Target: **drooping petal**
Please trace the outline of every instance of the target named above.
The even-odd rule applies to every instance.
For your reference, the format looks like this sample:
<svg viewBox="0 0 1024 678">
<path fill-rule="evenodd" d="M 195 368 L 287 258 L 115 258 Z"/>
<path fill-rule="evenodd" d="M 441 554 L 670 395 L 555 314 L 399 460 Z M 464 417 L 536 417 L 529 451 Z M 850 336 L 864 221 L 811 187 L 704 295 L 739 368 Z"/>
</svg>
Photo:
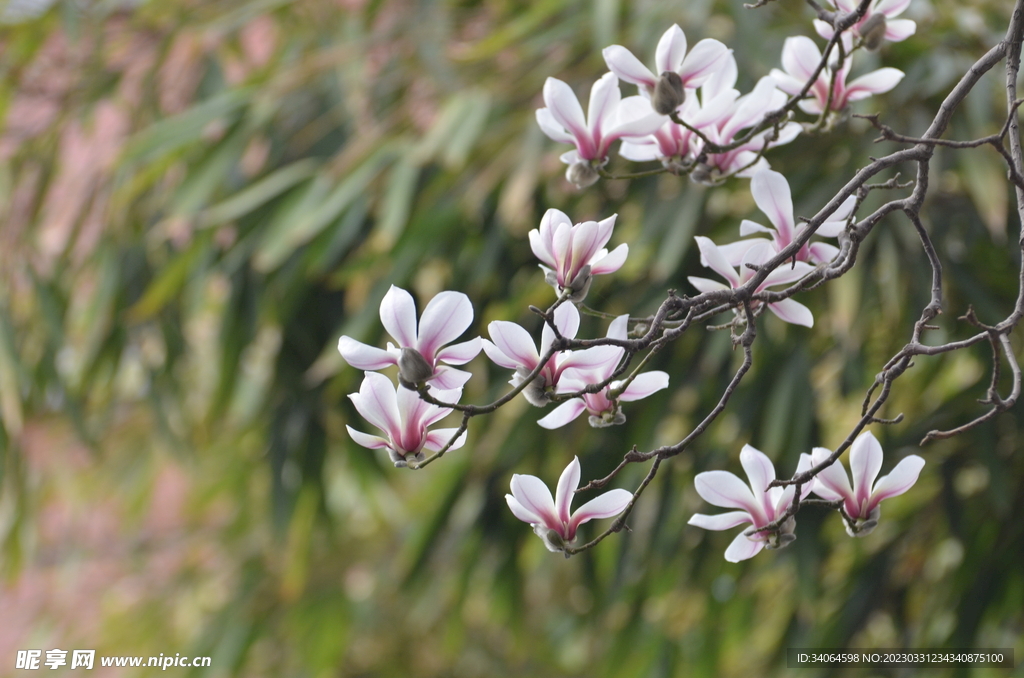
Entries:
<svg viewBox="0 0 1024 678">
<path fill-rule="evenodd" d="M 723 64 L 726 56 L 729 52 L 728 48 L 718 40 L 710 39 L 705 39 L 698 42 L 683 61 L 679 69 L 679 74 L 685 87 L 692 88 L 698 87 L 708 80 Z"/>
<path fill-rule="evenodd" d="M 517 324 L 507 321 L 492 321 L 488 326 L 488 333 L 497 348 L 506 356 L 516 362 L 517 366 L 521 366 L 532 371 L 537 365 L 540 359 L 530 333 Z"/>
<path fill-rule="evenodd" d="M 751 517 L 746 511 L 735 511 L 716 515 L 694 514 L 687 523 L 707 530 L 720 531 L 732 528 L 739 525 L 751 522 Z"/>
<path fill-rule="evenodd" d="M 371 449 L 380 449 L 389 447 L 389 441 L 383 438 L 358 431 L 347 425 L 345 426 L 351 438 L 359 445 Z"/>
<path fill-rule="evenodd" d="M 669 376 L 666 372 L 660 371 L 650 371 L 638 375 L 623 391 L 619 397 L 620 401 L 626 402 L 639 400 L 645 398 L 658 391 L 667 388 L 669 383 Z"/>
<path fill-rule="evenodd" d="M 734 288 L 740 284 L 740 279 L 735 270 L 727 261 L 713 241 L 706 237 L 702 236 L 694 236 L 701 254 L 701 263 L 710 268 L 727 280 Z"/>
<path fill-rule="evenodd" d="M 619 45 L 612 45 L 602 50 L 602 55 L 610 71 L 623 81 L 640 86 L 653 89 L 656 85 L 657 77 L 636 57 L 627 49 Z"/>
<path fill-rule="evenodd" d="M 613 517 L 619 514 L 626 508 L 633 497 L 632 493 L 623 489 L 613 489 L 587 502 L 581 506 L 572 514 L 570 522 L 570 533 L 574 533 L 578 526 L 591 520 Z"/>
<path fill-rule="evenodd" d="M 548 108 L 542 108 L 536 110 L 536 118 L 539 126 L 545 135 L 557 142 L 564 143 L 575 144 L 575 140 L 572 134 L 568 133 L 555 119 Z"/>
<path fill-rule="evenodd" d="M 482 340 L 479 336 L 467 341 L 442 347 L 436 354 L 436 359 L 454 365 L 461 365 L 467 363 L 478 355 L 482 348 Z"/>
<path fill-rule="evenodd" d="M 578 457 L 574 457 L 573 461 L 563 470 L 556 487 L 555 502 L 555 510 L 561 522 L 566 524 L 570 523 L 570 508 L 573 496 L 579 485 L 581 473 Z"/>
<path fill-rule="evenodd" d="M 388 351 L 367 345 L 357 341 L 347 336 L 343 336 L 339 339 L 338 350 L 349 365 L 358 369 L 367 370 L 377 370 L 397 364 L 397 358 Z"/>
<path fill-rule="evenodd" d="M 688 276 L 687 279 L 700 293 L 705 293 L 729 289 L 730 287 L 720 282 L 700 277 Z"/>
<path fill-rule="evenodd" d="M 508 505 L 515 517 L 524 522 L 532 524 L 542 523 L 543 519 L 527 509 L 511 494 L 506 494 L 505 497 Z"/>
<path fill-rule="evenodd" d="M 866 98 L 871 95 L 887 92 L 894 88 L 904 76 L 903 72 L 894 68 L 886 67 L 866 74 L 854 80 L 848 84 L 846 95 L 847 101 L 854 101 Z"/>
<path fill-rule="evenodd" d="M 902 494 L 915 484 L 925 463 L 924 459 L 916 455 L 909 455 L 900 461 L 889 474 L 879 479 L 871 494 L 868 512 L 876 506 L 882 500 Z"/>
<path fill-rule="evenodd" d="M 853 490 L 859 506 L 864 507 L 883 463 L 883 451 L 880 444 L 870 431 L 863 431 L 853 442 L 850 453 L 850 464 L 853 481 Z"/>
<path fill-rule="evenodd" d="M 423 312 L 420 323 L 417 347 L 421 354 L 429 361 L 434 359 L 439 349 L 459 337 L 471 324 L 474 316 L 472 304 L 464 293 L 452 291 L 445 291 L 436 295 L 427 305 Z"/>
<path fill-rule="evenodd" d="M 380 317 L 385 330 L 403 347 L 416 348 L 417 327 L 415 303 L 410 293 L 405 290 L 392 285 L 381 301 L 380 310 Z"/>
<path fill-rule="evenodd" d="M 658 76 L 667 71 L 678 71 L 683 61 L 687 51 L 687 42 L 684 32 L 677 24 L 673 24 L 660 38 L 656 48 L 655 57 L 655 64 Z"/>
<path fill-rule="evenodd" d="M 443 428 L 430 431 L 426 434 L 424 449 L 435 452 L 447 445 L 454 435 L 458 432 L 458 428 Z M 455 441 L 448 447 L 449 451 L 459 449 L 464 445 L 467 435 L 467 431 L 463 431 Z"/>
<path fill-rule="evenodd" d="M 754 200 L 758 207 L 769 219 L 779 233 L 779 243 L 780 249 L 792 243 L 794 232 L 793 204 L 790 188 L 787 180 L 781 173 L 771 170 L 762 170 L 752 177 L 750 187 Z"/>
<path fill-rule="evenodd" d="M 513 474 L 510 485 L 512 494 L 522 507 L 539 518 L 541 522 L 551 529 L 562 532 L 562 528 L 555 510 L 553 499 L 547 486 L 536 476 L 521 474 Z"/>
<path fill-rule="evenodd" d="M 769 228 L 751 220 L 745 219 L 741 221 L 740 228 L 740 236 L 747 236 L 756 233 L 774 233 L 774 229 Z M 720 246 L 721 250 L 724 246 Z"/>
<path fill-rule="evenodd" d="M 808 327 L 813 327 L 814 320 L 812 312 L 804 305 L 790 298 L 777 302 L 771 303 L 767 306 L 771 312 L 785 322 L 792 324 Z"/>
<path fill-rule="evenodd" d="M 769 522 L 764 519 L 764 513 L 748 486 L 734 474 L 724 471 L 709 471 L 698 474 L 695 478 L 695 486 L 699 495 L 709 503 L 718 507 L 741 509 L 746 511 L 761 522 Z"/>
<path fill-rule="evenodd" d="M 624 264 L 628 255 L 629 249 L 627 244 L 623 243 L 607 254 L 595 260 L 591 270 L 592 274 L 606 274 L 615 272 Z"/>
<path fill-rule="evenodd" d="M 544 417 L 536 422 L 541 426 L 547 429 L 555 429 L 565 425 L 576 419 L 586 408 L 585 402 L 580 398 L 574 398 L 561 404 Z"/>
<path fill-rule="evenodd" d="M 736 563 L 753 557 L 763 549 L 765 542 L 760 540 L 756 541 L 748 539 L 741 531 L 731 543 L 727 549 L 724 556 L 727 561 Z"/>
</svg>

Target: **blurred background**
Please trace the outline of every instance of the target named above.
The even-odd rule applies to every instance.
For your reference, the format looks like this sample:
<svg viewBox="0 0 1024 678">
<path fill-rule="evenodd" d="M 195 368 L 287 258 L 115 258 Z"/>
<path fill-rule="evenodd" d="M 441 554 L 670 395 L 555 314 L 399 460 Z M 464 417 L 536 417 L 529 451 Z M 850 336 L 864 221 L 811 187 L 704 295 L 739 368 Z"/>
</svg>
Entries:
<svg viewBox="0 0 1024 678">
<path fill-rule="evenodd" d="M 734 241 L 742 217 L 762 221 L 743 179 L 710 190 L 672 176 L 602 182 L 580 193 L 566 183 L 558 145 L 544 138 L 533 119 L 545 77 L 566 80 L 583 98 L 604 71 L 600 48 L 622 43 L 647 62 L 662 31 L 678 22 L 691 42 L 714 36 L 735 49 L 743 92 L 777 64 L 785 36 L 813 33 L 806 4 L 781 0 L 755 11 L 731 1 L 577 0 L 222 0 L 161 2 L 9 0 L 0 3 L 0 596 L 0 675 L 12 675 L 17 649 L 92 648 L 100 655 L 209 655 L 205 676 L 786 676 L 786 647 L 1014 647 L 1024 667 L 1024 468 L 1018 408 L 964 436 L 916 447 L 928 429 L 957 427 L 980 414 L 992 359 L 986 347 L 918 361 L 898 382 L 882 416 L 906 416 L 898 426 L 872 427 L 887 453 L 883 473 L 908 453 L 928 461 L 914 490 L 884 504 L 881 526 L 866 539 L 849 539 L 837 515 L 804 509 L 793 546 L 733 565 L 722 558 L 732 536 L 685 525 L 695 511 L 715 513 L 693 492 L 693 475 L 712 468 L 739 472 L 738 451 L 747 442 L 770 455 L 783 475 L 815 444 L 835 448 L 858 419 L 863 394 L 887 358 L 903 345 L 928 294 L 929 270 L 912 225 L 895 215 L 876 227 L 848 276 L 800 297 L 818 319 L 812 331 L 761 318 L 753 368 L 724 414 L 690 450 L 665 465 L 621 533 L 571 560 L 551 553 L 504 505 L 512 472 L 535 474 L 550 482 L 578 454 L 586 480 L 606 474 L 634 443 L 643 449 L 680 440 L 716 401 L 739 361 L 726 332 L 690 331 L 651 365 L 671 373 L 671 388 L 626 409 L 627 425 L 594 431 L 583 420 L 549 433 L 534 423 L 541 413 L 518 399 L 492 416 L 472 420 L 467 445 L 419 473 L 393 469 L 384 454 L 355 446 L 344 425 L 375 433 L 346 399 L 362 379 L 335 351 L 341 333 L 382 347 L 378 302 L 392 283 L 411 290 L 421 305 L 444 288 L 467 292 L 477 311 L 472 337 L 499 317 L 540 329 L 526 305 L 552 302 L 525 236 L 550 206 L 581 220 L 619 214 L 611 245 L 629 242 L 630 258 L 619 274 L 597 278 L 586 303 L 609 313 L 649 314 L 670 288 L 693 294 L 684 276 L 704 274 L 692 236 Z M 935 343 L 972 333 L 958 318 L 972 304 L 984 322 L 1006 317 L 1016 295 L 1019 225 L 999 155 L 990 149 L 954 153 L 938 150 L 924 219 L 944 260 L 947 303 Z M 858 58 L 857 72 L 895 65 L 908 75 L 892 93 L 857 104 L 903 133 L 921 134 L 949 87 L 1005 33 L 1010 4 L 1004 0 L 914 0 L 904 16 L 918 21 L 917 35 Z M 871 156 L 893 151 L 862 120 L 848 119 L 831 135 L 800 137 L 768 158 L 791 181 L 797 215 L 812 215 Z M 954 117 L 949 138 L 981 137 L 1001 128 L 1005 109 L 1002 67 L 988 74 Z M 509 374 L 479 356 L 462 402 L 486 403 L 504 391 Z M 606 322 L 587 317 L 580 335 L 603 336 Z M 621 473 L 617 486 L 636 487 L 646 467 Z M 932 673 L 1006 677 L 1006 669 Z M 863 213 L 887 197 L 874 193 Z"/>
</svg>

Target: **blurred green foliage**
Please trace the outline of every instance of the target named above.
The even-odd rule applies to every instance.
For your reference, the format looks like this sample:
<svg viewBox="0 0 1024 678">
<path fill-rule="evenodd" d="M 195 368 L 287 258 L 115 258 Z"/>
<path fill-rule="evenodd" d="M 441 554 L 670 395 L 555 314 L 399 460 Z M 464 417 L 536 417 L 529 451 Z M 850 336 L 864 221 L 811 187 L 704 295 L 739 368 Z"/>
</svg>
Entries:
<svg viewBox="0 0 1024 678">
<path fill-rule="evenodd" d="M 619 213 L 613 244 L 629 242 L 631 256 L 621 273 L 596 281 L 587 303 L 609 313 L 650 313 L 669 288 L 692 294 L 684 276 L 702 274 L 692 236 L 734 240 L 740 219 L 757 215 L 745 180 L 707 190 L 671 176 L 602 183 L 579 193 L 564 182 L 558 152 L 533 122 L 545 77 L 556 76 L 583 93 L 605 70 L 599 48 L 617 41 L 645 57 L 666 27 L 677 22 L 690 38 L 717 37 L 735 49 L 743 92 L 776 64 L 785 36 L 812 33 L 807 5 L 787 0 L 749 11 L 739 1 L 463 0 L 222 0 L 214 2 L 44 3 L 0 32 L 0 215 L 0 532 L 5 580 L 0 585 L 0 674 L 24 647 L 95 647 L 99 653 L 212 655 L 211 676 L 763 676 L 784 674 L 786 647 L 1013 647 L 1024 658 L 1024 463 L 1017 409 L 967 435 L 916 448 L 926 430 L 957 426 L 980 414 L 992 356 L 982 349 L 922 359 L 898 382 L 883 415 L 905 414 L 901 425 L 874 428 L 888 454 L 885 470 L 907 453 L 921 453 L 928 463 L 914 491 L 885 503 L 882 525 L 866 539 L 850 540 L 836 516 L 803 510 L 794 546 L 736 565 L 721 558 L 731 536 L 685 525 L 702 506 L 692 476 L 706 469 L 734 470 L 744 442 L 761 449 L 787 474 L 813 445 L 836 446 L 859 417 L 862 396 L 885 361 L 903 345 L 928 294 L 929 268 L 911 224 L 893 215 L 874 230 L 851 274 L 801 298 L 819 319 L 812 332 L 763 317 L 753 367 L 725 414 L 690 451 L 666 464 L 622 533 L 570 561 L 553 555 L 504 506 L 511 472 L 532 473 L 552 482 L 574 453 L 588 479 L 605 475 L 633 444 L 646 448 L 680 440 L 716 401 L 739 361 L 724 332 L 691 331 L 652 362 L 671 374 L 672 388 L 628 409 L 626 426 L 593 431 L 583 422 L 547 433 L 522 399 L 471 424 L 467 446 L 418 474 L 393 470 L 384 456 L 354 445 L 343 426 L 369 430 L 347 399 L 362 377 L 336 354 L 340 334 L 381 344 L 378 303 L 391 283 L 410 289 L 422 303 L 444 288 L 465 291 L 475 303 L 477 334 L 498 317 L 540 328 L 526 306 L 551 303 L 525 236 L 550 206 L 581 220 Z M 984 322 L 1005 317 L 1016 294 L 1018 224 L 997 153 L 937 151 L 924 218 L 943 259 L 947 301 L 934 341 L 968 336 L 960 317 L 971 304 Z M 914 0 L 906 15 L 918 21 L 918 35 L 859 62 L 900 67 L 908 75 L 893 93 L 857 104 L 901 132 L 920 134 L 950 87 L 1005 32 L 1009 3 L 992 0 Z M 865 121 L 851 118 L 829 136 L 802 137 L 768 156 L 792 184 L 797 214 L 813 214 L 878 148 Z M 986 76 L 955 117 L 950 138 L 976 138 L 1000 129 L 1005 104 L 1000 69 Z M 507 375 L 479 357 L 463 402 L 487 402 L 503 391 Z M 616 482 L 635 487 L 645 469 L 629 468 Z M 605 325 L 589 318 L 580 335 L 602 336 Z M 1004 670 L 962 670 L 948 675 L 1007 676 Z"/>
</svg>

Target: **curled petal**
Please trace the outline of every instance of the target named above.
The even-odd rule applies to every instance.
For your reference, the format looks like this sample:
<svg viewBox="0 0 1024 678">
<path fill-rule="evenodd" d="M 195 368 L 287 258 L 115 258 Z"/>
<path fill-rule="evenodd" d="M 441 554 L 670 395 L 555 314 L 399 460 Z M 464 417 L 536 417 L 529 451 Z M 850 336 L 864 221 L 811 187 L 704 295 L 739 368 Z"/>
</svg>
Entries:
<svg viewBox="0 0 1024 678">
<path fill-rule="evenodd" d="M 429 431 L 426 436 L 425 449 L 436 452 L 441 449 L 451 441 L 452 437 L 458 432 L 458 428 L 442 428 Z M 450 445 L 449 450 L 455 450 L 461 448 L 464 444 L 468 433 L 464 430 L 455 441 Z"/>
<path fill-rule="evenodd" d="M 767 306 L 771 312 L 785 322 L 812 328 L 814 320 L 812 312 L 804 305 L 792 299 L 785 299 L 778 302 L 771 303 Z"/>
<path fill-rule="evenodd" d="M 735 511 L 716 515 L 694 514 L 687 523 L 707 530 L 720 531 L 729 529 L 739 525 L 751 522 L 751 517 L 746 511 Z"/>
<path fill-rule="evenodd" d="M 378 370 L 397 364 L 397 357 L 385 350 L 370 346 L 357 341 L 347 336 L 342 336 L 339 341 L 338 349 L 342 356 L 352 367 L 365 370 Z"/>
<path fill-rule="evenodd" d="M 601 51 L 604 59 L 610 71 L 623 81 L 643 87 L 654 88 L 656 84 L 657 78 L 648 68 L 627 49 L 619 45 L 612 45 Z"/>
<path fill-rule="evenodd" d="M 871 495 L 868 513 L 882 500 L 902 494 L 915 484 L 925 463 L 924 459 L 916 455 L 909 455 L 900 461 L 889 474 L 878 480 Z"/>
<path fill-rule="evenodd" d="M 645 398 L 658 391 L 668 387 L 669 381 L 669 376 L 666 372 L 660 371 L 652 371 L 640 374 L 635 378 L 619 396 L 619 400 L 626 402 L 639 400 Z"/>
<path fill-rule="evenodd" d="M 735 563 L 751 558 L 761 551 L 765 545 L 765 541 L 756 541 L 748 539 L 742 531 L 731 543 L 727 549 L 724 556 L 727 561 Z"/>
<path fill-rule="evenodd" d="M 386 439 L 376 436 L 360 432 L 347 425 L 345 426 L 351 438 L 359 445 L 371 449 L 380 449 L 389 447 L 389 443 Z"/>
<path fill-rule="evenodd" d="M 615 272 L 624 264 L 627 257 L 629 249 L 627 244 L 623 243 L 607 254 L 602 257 L 596 259 L 592 265 L 591 274 L 606 274 Z"/>
<path fill-rule="evenodd" d="M 565 425 L 576 419 L 586 408 L 585 402 L 580 398 L 573 398 L 558 406 L 547 415 L 536 422 L 541 426 L 547 429 L 554 429 Z"/>
<path fill-rule="evenodd" d="M 576 527 L 591 520 L 613 517 L 622 512 L 628 506 L 634 495 L 625 489 L 613 489 L 585 503 L 573 513 L 570 523 L 570 532 L 575 532 Z"/>
</svg>

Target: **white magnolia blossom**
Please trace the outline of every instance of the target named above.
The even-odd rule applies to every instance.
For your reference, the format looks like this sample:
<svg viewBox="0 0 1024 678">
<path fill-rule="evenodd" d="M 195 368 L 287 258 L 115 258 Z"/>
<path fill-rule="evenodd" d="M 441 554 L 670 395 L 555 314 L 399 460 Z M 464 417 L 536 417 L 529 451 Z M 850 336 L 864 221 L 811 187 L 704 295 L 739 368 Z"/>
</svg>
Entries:
<svg viewBox="0 0 1024 678">
<path fill-rule="evenodd" d="M 386 350 L 370 346 L 344 335 L 339 339 L 339 350 L 344 359 L 354 367 L 366 370 L 379 370 L 395 364 L 399 366 L 401 380 L 410 387 L 425 381 L 440 389 L 461 388 L 470 377 L 470 373 L 452 368 L 447 365 L 461 365 L 471 360 L 480 352 L 482 345 L 479 337 L 457 344 L 452 344 L 471 324 L 474 316 L 472 305 L 467 296 L 461 292 L 445 291 L 430 299 L 417 325 L 415 301 L 406 290 L 392 286 L 382 300 L 380 307 L 380 317 L 385 329 L 398 343 L 397 347 L 389 342 Z"/>
<path fill-rule="evenodd" d="M 871 532 L 877 525 L 880 515 L 879 502 L 904 493 L 915 484 L 925 463 L 924 459 L 916 455 L 910 455 L 900 460 L 888 475 L 876 479 L 881 469 L 884 450 L 871 432 L 865 431 L 856 438 L 850 449 L 850 464 L 853 480 L 852 489 L 846 471 L 838 460 L 816 475 L 811 491 L 829 501 L 842 501 L 845 512 L 855 523 L 846 525 L 847 532 L 852 536 L 863 536 Z M 819 447 L 813 449 L 809 462 L 814 466 L 824 461 L 833 453 L 829 449 Z"/>
<path fill-rule="evenodd" d="M 544 214 L 539 229 L 533 229 L 528 233 L 532 251 L 542 262 L 540 266 L 545 273 L 545 279 L 560 295 L 568 292 L 572 301 L 581 302 L 589 290 L 593 275 L 612 273 L 620 269 L 628 255 L 628 245 L 622 244 L 609 253 L 605 246 L 610 239 L 617 214 L 598 222 L 587 221 L 574 225 L 568 216 L 553 207 Z"/>
<path fill-rule="evenodd" d="M 905 74 L 901 70 L 889 67 L 876 70 L 859 77 L 848 83 L 846 81 L 852 66 L 852 60 L 848 55 L 839 71 L 834 73 L 828 66 L 821 71 L 808 93 L 811 98 L 801 101 L 799 105 L 805 112 L 816 115 L 824 111 L 828 102 L 829 84 L 834 75 L 835 81 L 829 110 L 842 111 L 851 102 L 867 98 L 872 95 L 887 92 L 895 87 Z M 821 53 L 814 41 L 804 35 L 786 38 L 782 54 L 782 64 L 785 72 L 773 68 L 771 74 L 780 89 L 790 95 L 797 95 L 811 78 L 822 58 Z"/>
<path fill-rule="evenodd" d="M 570 513 L 572 498 L 579 485 L 581 475 L 579 460 L 575 458 L 563 471 L 557 484 L 554 499 L 545 483 L 533 475 L 513 474 L 510 486 L 511 494 L 506 494 L 506 500 L 511 511 L 519 519 L 532 525 L 537 535 L 541 537 L 548 549 L 554 552 L 562 551 L 575 539 L 578 526 L 591 520 L 616 516 L 626 508 L 633 497 L 632 493 L 622 489 L 613 489 L 587 502 L 574 512 Z"/>
<path fill-rule="evenodd" d="M 767 488 L 776 477 L 774 465 L 766 455 L 749 445 L 744 445 L 740 455 L 740 460 L 749 482 L 749 486 L 733 473 L 722 471 L 711 471 L 698 474 L 695 478 L 695 488 L 702 499 L 715 506 L 740 510 L 714 515 L 694 514 L 688 523 L 704 529 L 720 531 L 747 524 L 755 528 L 763 527 L 781 518 L 791 506 L 795 495 L 795 486 Z M 725 560 L 737 562 L 751 558 L 765 548 L 781 548 L 794 540 L 795 519 L 790 517 L 775 531 L 758 532 L 748 537 L 743 531 L 735 538 L 725 552 Z M 808 459 L 802 457 L 797 468 L 798 473 L 810 468 Z M 802 500 L 811 490 L 809 482 L 800 490 Z"/>
<path fill-rule="evenodd" d="M 911 0 L 873 0 L 862 18 L 843 34 L 844 47 L 848 54 L 853 47 L 853 36 L 860 38 L 871 48 L 877 47 L 883 40 L 894 42 L 903 41 L 916 32 L 916 22 L 908 19 L 894 19 L 909 6 Z M 860 3 L 856 0 L 829 0 L 830 4 L 844 13 L 850 13 L 856 10 Z M 828 41 L 835 33 L 833 26 L 816 18 L 814 24 L 817 33 Z"/>
<path fill-rule="evenodd" d="M 448 428 L 429 431 L 428 427 L 446 417 L 453 410 L 432 405 L 421 399 L 417 392 L 404 388 L 396 389 L 389 378 L 377 372 L 366 372 L 358 393 L 348 395 L 358 412 L 367 420 L 384 433 L 384 437 L 366 434 L 346 425 L 347 432 L 357 444 L 372 449 L 387 449 L 390 458 L 396 467 L 405 467 L 410 460 L 421 461 L 425 458 L 424 451 L 436 452 L 445 446 L 457 432 L 458 428 Z M 431 395 L 442 402 L 457 403 L 461 395 L 461 389 L 445 390 L 430 389 Z M 464 431 L 449 449 L 457 449 L 465 443 L 466 435 Z"/>
</svg>

